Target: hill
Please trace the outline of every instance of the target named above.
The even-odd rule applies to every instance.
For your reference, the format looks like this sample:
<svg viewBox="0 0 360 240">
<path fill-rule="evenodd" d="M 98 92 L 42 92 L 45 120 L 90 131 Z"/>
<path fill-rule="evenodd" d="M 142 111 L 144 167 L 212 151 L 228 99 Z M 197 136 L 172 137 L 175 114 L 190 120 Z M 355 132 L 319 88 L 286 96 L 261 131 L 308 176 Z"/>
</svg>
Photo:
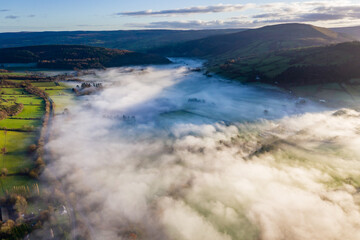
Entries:
<svg viewBox="0 0 360 240">
<path fill-rule="evenodd" d="M 156 64 L 165 64 L 170 62 L 167 58 L 157 55 L 140 53 L 124 50 L 119 50 L 97 47 L 92 47 L 80 45 L 43 45 L 41 46 L 36 46 L 13 48 L 6 48 L 0 49 L 0 64 L 11 63 L 36 63 L 38 68 L 65 69 L 85 69 L 94 68 L 115 67 L 129 65 Z"/>
<path fill-rule="evenodd" d="M 354 26 L 356 27 L 351 27 L 335 28 L 331 29 L 336 32 L 339 32 L 340 33 L 349 35 L 357 39 L 358 40 L 360 40 L 360 26 Z"/>
<path fill-rule="evenodd" d="M 305 48 L 301 49 L 285 50 L 268 53 L 257 56 L 247 57 L 229 60 L 223 64 L 217 64 L 209 63 L 208 67 L 213 71 L 231 78 L 249 82 L 263 82 L 273 84 L 277 84 L 281 86 L 297 86 L 319 84 L 332 82 L 354 84 L 360 79 L 360 42 L 347 42 L 328 46 Z"/>
<path fill-rule="evenodd" d="M 218 30 L 140 30 L 118 31 L 70 31 L 48 32 L 29 32 L 7 33 L 0 33 L 0 48 L 21 47 L 25 46 L 44 45 L 62 44 L 81 45 L 95 46 L 118 49 L 126 49 L 134 51 L 144 51 L 153 48 L 199 39 L 211 36 L 238 32 L 244 29 L 220 29 Z"/>
<path fill-rule="evenodd" d="M 332 31 L 328 29 L 304 24 L 281 24 L 279 25 L 268 26 L 260 28 L 248 30 L 236 33 L 230 34 L 213 36 L 198 40 L 191 41 L 173 46 L 164 47 L 156 49 L 150 52 L 157 53 L 168 56 L 175 56 L 200 57 L 210 59 L 216 57 L 218 61 L 243 56 L 250 56 L 260 54 L 271 51 L 303 47 L 324 45 L 355 40 L 347 35 Z"/>
</svg>

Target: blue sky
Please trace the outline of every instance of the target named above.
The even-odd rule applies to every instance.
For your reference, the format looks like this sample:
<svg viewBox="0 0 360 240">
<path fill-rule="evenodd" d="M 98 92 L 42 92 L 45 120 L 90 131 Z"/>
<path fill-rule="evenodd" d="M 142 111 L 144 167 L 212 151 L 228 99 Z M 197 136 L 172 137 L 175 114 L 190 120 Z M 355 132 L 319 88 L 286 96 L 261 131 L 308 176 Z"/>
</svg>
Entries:
<svg viewBox="0 0 360 240">
<path fill-rule="evenodd" d="M 303 22 L 325 27 L 348 26 L 360 25 L 360 0 L 333 0 L 329 1 L 317 0 L 295 0 L 279 1 L 270 0 L 244 1 L 226 0 L 222 1 L 206 0 L 179 0 L 175 1 L 167 0 L 87 0 L 0 0 L 0 32 L 35 31 L 91 30 L 147 29 L 159 28 L 176 29 L 193 29 L 257 27 L 265 25 L 289 22 Z"/>
</svg>

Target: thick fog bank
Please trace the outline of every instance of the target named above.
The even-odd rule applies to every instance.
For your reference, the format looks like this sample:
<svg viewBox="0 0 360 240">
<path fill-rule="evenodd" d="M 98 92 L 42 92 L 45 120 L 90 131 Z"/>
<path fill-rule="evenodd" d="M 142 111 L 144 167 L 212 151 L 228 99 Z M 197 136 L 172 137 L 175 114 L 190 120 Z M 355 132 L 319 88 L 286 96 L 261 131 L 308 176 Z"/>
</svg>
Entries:
<svg viewBox="0 0 360 240">
<path fill-rule="evenodd" d="M 360 185 L 360 134 L 360 113 L 350 110 L 337 111 L 328 109 L 315 103 L 301 101 L 276 89 L 250 87 L 215 77 L 209 78 L 198 72 L 187 70 L 199 66 L 197 61 L 178 60 L 171 66 L 152 67 L 120 68 L 99 72 L 88 80 L 102 81 L 105 88 L 100 94 L 83 97 L 77 106 L 70 107 L 70 114 L 57 117 L 53 125 L 54 136 L 48 147 L 56 157 L 50 168 L 62 181 L 69 197 L 84 220 L 93 239 L 200 239 L 289 240 L 360 239 L 359 189 Z"/>
</svg>

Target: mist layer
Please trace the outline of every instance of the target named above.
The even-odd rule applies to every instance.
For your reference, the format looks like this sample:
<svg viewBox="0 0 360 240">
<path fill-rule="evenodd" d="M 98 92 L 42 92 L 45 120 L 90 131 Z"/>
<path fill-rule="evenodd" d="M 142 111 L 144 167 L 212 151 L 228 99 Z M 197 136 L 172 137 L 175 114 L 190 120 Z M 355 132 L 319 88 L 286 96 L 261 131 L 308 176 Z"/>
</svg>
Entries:
<svg viewBox="0 0 360 240">
<path fill-rule="evenodd" d="M 54 162 L 49 168 L 61 179 L 68 196 L 73 200 L 76 209 L 84 219 L 93 239 L 187 239 L 302 240 L 345 239 L 351 240 L 360 239 L 359 187 L 360 183 L 360 152 L 358 148 L 360 141 L 360 114 L 352 110 L 332 110 L 308 101 L 304 103 L 278 89 L 247 86 L 227 81 L 219 77 L 208 78 L 197 72 L 189 71 L 189 67 L 196 67 L 202 63 L 186 60 L 177 60 L 172 66 L 152 67 L 116 68 L 100 72 L 86 80 L 103 82 L 105 89 L 97 94 L 80 98 L 76 106 L 71 107 L 69 115 L 57 116 L 53 126 L 54 136 L 48 147 L 55 156 Z"/>
</svg>

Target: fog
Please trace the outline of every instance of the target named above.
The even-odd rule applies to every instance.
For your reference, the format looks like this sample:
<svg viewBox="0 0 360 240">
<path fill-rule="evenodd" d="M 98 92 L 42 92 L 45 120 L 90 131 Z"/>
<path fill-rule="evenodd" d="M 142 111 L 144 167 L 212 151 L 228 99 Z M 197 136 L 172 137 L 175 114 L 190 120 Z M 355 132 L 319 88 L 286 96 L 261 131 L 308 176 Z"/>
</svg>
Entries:
<svg viewBox="0 0 360 240">
<path fill-rule="evenodd" d="M 201 66 L 201 62 L 193 60 L 174 59 L 175 63 L 169 66 L 116 68 L 97 72 L 97 76 L 85 77 L 89 81 L 102 82 L 105 87 L 100 93 L 80 98 L 75 106 L 69 107 L 70 114 L 57 116 L 53 125 L 53 137 L 47 147 L 54 155 L 53 163 L 49 167 L 63 183 L 66 192 L 89 231 L 92 239 L 190 239 L 291 240 L 360 239 L 359 189 L 360 185 L 360 131 L 360 113 L 347 109 L 339 111 L 308 100 L 304 102 L 276 88 L 261 86 L 249 86 L 229 81 L 217 76 L 209 77 L 188 69 Z"/>
</svg>

